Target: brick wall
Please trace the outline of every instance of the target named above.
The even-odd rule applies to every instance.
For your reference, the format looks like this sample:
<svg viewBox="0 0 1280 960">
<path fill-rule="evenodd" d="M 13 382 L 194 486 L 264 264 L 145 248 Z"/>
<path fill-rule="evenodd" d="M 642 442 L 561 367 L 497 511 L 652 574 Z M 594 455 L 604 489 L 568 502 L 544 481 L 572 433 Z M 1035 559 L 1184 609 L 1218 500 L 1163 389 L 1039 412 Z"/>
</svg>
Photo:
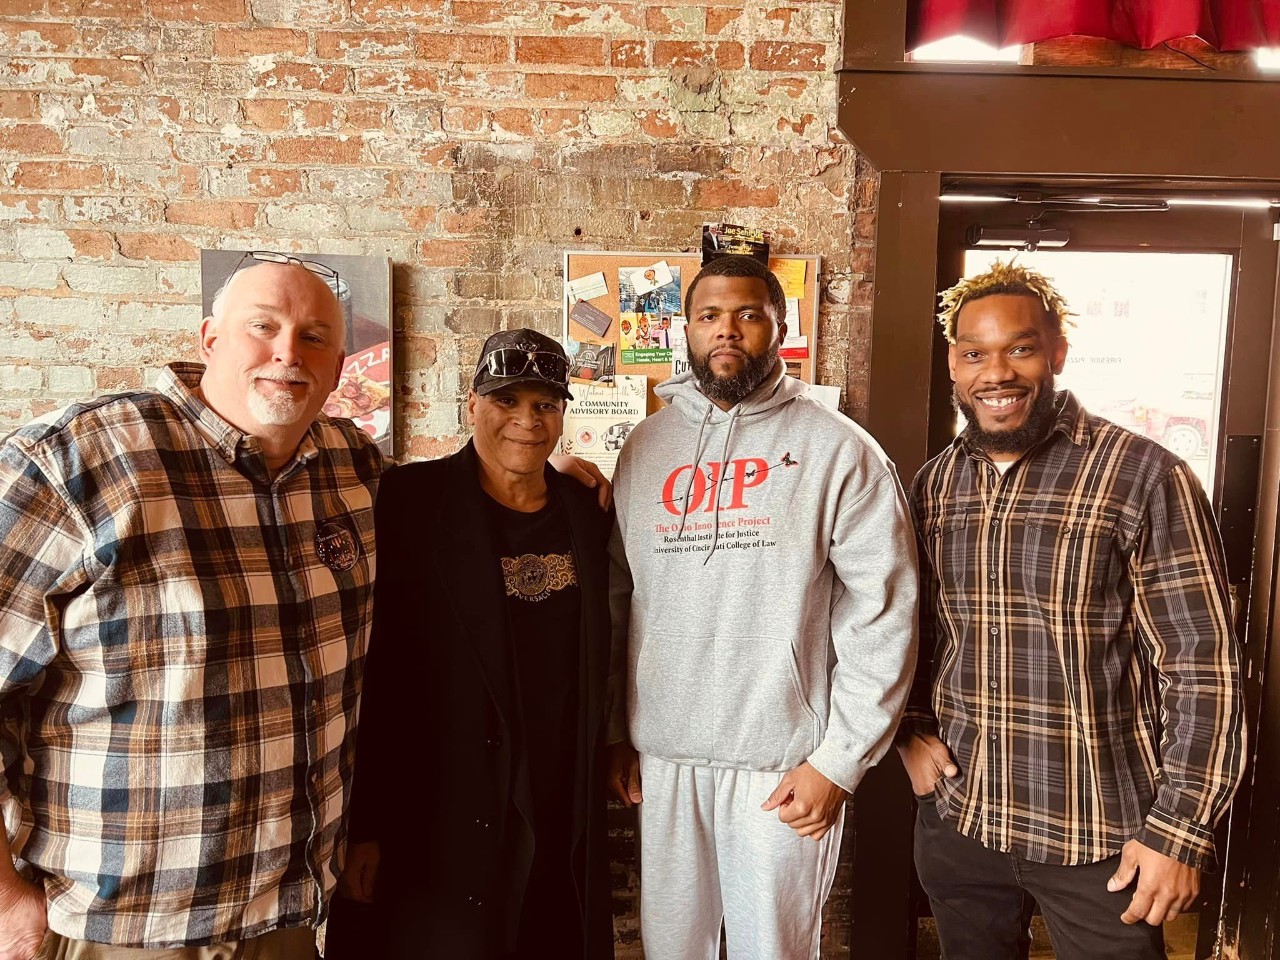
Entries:
<svg viewBox="0 0 1280 960">
<path fill-rule="evenodd" d="M 394 258 L 398 455 L 435 456 L 458 447 L 465 371 L 489 331 L 519 324 L 558 333 L 561 250 L 572 246 L 671 250 L 691 245 L 703 220 L 729 220 L 772 228 L 780 250 L 824 256 L 819 365 L 822 380 L 845 388 L 846 410 L 864 412 L 875 182 L 833 127 L 842 11 L 838 0 L 699 1 L 688 4 L 463 0 L 0 0 L 0 433 L 77 397 L 148 383 L 166 360 L 193 357 L 199 298 L 198 252 L 201 247 L 248 247 L 387 255 Z M 633 852 L 621 811 L 615 833 L 620 957 L 636 957 Z M 844 955 L 842 926 L 830 924 L 827 956 Z M 838 890 L 831 910 L 846 916 Z"/>
<path fill-rule="evenodd" d="M 724 219 L 772 227 L 783 251 L 820 253 L 826 258 L 820 360 L 823 380 L 848 388 L 846 406 L 856 415 L 864 406 L 873 181 L 833 127 L 841 8 L 834 0 L 680 6 L 489 0 L 3 0 L 0 23 L 0 431 L 77 396 L 145 383 L 159 363 L 193 353 L 200 246 L 248 246 L 391 255 L 395 262 L 399 454 L 412 457 L 442 454 L 458 444 L 460 377 L 485 334 L 505 324 L 559 329 L 560 253 L 565 247 L 677 248 L 690 245 L 703 219 Z"/>
</svg>

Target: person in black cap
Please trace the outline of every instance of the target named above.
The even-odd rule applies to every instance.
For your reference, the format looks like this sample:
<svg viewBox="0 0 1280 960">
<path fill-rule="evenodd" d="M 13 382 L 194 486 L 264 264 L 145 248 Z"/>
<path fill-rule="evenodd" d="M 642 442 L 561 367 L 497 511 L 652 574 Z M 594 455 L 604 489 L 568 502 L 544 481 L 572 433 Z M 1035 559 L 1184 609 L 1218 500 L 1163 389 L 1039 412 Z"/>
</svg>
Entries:
<svg viewBox="0 0 1280 960">
<path fill-rule="evenodd" d="M 326 958 L 488 960 L 545 955 L 600 960 L 613 954 L 603 783 L 604 694 L 609 644 L 606 547 L 611 521 L 588 488 L 551 470 L 546 461 L 562 433 L 570 361 L 557 342 L 532 329 L 496 333 L 484 344 L 466 405 L 474 436 L 462 451 L 442 460 L 401 466 L 385 474 L 374 512 L 379 559 L 349 826 L 349 852 L 329 926 Z"/>
</svg>

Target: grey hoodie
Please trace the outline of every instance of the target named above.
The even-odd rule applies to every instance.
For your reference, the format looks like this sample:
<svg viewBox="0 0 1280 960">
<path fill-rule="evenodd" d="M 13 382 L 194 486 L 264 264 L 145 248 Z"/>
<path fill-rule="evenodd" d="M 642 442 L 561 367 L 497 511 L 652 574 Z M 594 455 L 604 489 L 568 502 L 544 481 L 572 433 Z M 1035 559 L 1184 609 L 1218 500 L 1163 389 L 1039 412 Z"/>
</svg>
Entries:
<svg viewBox="0 0 1280 960">
<path fill-rule="evenodd" d="M 904 497 L 892 465 L 872 438 L 851 420 L 806 396 L 807 386 L 784 374 L 781 362 L 764 384 L 727 413 L 703 396 L 689 372 L 658 385 L 657 394 L 671 405 L 635 426 L 623 448 L 615 476 L 616 525 L 610 545 L 614 653 L 610 681 L 612 742 L 629 737 L 640 752 L 670 761 L 766 771 L 788 771 L 807 759 L 821 774 L 850 792 L 887 749 L 905 702 L 915 664 L 917 576 L 914 541 Z"/>
</svg>

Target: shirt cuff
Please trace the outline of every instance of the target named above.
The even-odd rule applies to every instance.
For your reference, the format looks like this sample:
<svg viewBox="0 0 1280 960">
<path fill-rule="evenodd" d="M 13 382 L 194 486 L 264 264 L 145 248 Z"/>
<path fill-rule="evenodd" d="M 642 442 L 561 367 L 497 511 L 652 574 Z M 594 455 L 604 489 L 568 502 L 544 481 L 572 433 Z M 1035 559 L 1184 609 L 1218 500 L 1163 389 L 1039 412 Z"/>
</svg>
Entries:
<svg viewBox="0 0 1280 960">
<path fill-rule="evenodd" d="M 939 733 L 939 726 L 936 717 L 930 712 L 909 706 L 906 710 L 894 737 L 895 743 L 899 744 L 913 736 L 932 736 L 937 737 Z"/>
<path fill-rule="evenodd" d="M 1158 807 L 1152 807 L 1142 828 L 1135 838 L 1144 845 L 1168 857 L 1205 872 L 1214 872 L 1217 868 L 1216 850 L 1212 829 L 1205 825 L 1184 819 Z"/>
</svg>

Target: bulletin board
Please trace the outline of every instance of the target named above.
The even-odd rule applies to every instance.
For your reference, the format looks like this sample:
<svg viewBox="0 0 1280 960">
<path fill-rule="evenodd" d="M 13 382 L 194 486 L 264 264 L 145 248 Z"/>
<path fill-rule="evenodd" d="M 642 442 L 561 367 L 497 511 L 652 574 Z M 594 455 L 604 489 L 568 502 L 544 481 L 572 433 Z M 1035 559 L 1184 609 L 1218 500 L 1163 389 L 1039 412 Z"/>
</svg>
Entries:
<svg viewBox="0 0 1280 960">
<path fill-rule="evenodd" d="M 591 365 L 596 354 L 607 356 L 616 375 L 644 375 L 648 380 L 648 413 L 653 413 L 662 405 L 653 394 L 653 387 L 672 376 L 670 356 L 654 362 L 633 362 L 662 356 L 662 350 L 623 349 L 636 343 L 654 342 L 666 332 L 660 326 L 673 313 L 683 316 L 683 302 L 688 286 L 702 269 L 701 253 L 571 251 L 564 253 L 564 331 L 572 353 L 576 344 L 585 363 L 574 367 L 588 377 L 600 375 Z M 789 338 L 804 338 L 804 349 L 797 346 L 781 351 L 790 374 L 811 384 L 815 381 L 821 258 L 817 256 L 782 256 L 770 258 L 776 274 L 791 270 L 791 283 L 784 282 L 784 289 L 801 295 L 795 298 L 799 330 L 794 320 L 788 323 Z M 570 293 L 570 283 L 597 275 L 603 273 L 603 287 L 584 291 L 583 302 L 595 311 L 570 316 L 576 300 Z M 640 318 L 651 327 L 654 339 L 638 339 L 643 329 Z M 666 275 L 659 266 L 665 264 L 671 275 L 671 283 L 661 284 Z M 575 318 L 582 315 L 594 330 Z M 647 289 L 651 283 L 660 283 L 655 289 Z M 645 277 L 646 270 L 657 275 Z"/>
</svg>

